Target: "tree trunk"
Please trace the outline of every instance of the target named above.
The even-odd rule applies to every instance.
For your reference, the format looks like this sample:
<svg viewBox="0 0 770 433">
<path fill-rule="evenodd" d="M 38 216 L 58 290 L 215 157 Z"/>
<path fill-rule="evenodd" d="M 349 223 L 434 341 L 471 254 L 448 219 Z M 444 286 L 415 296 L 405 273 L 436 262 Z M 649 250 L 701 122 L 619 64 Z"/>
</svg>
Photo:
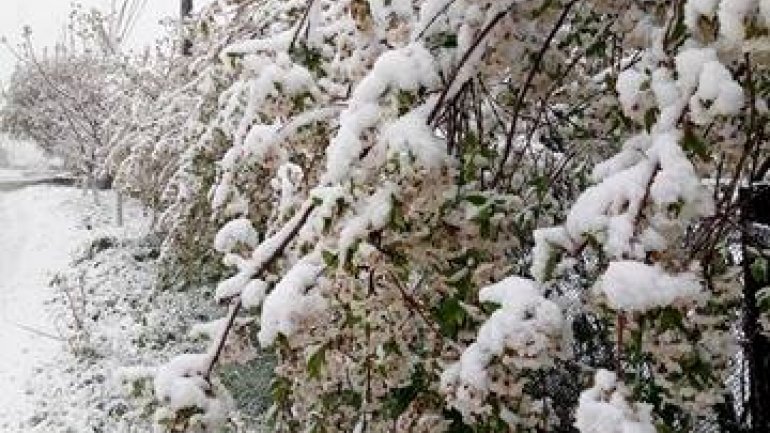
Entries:
<svg viewBox="0 0 770 433">
<path fill-rule="evenodd" d="M 741 214 L 744 230 L 742 237 L 742 250 L 744 278 L 743 305 L 743 319 L 742 328 L 744 340 L 744 354 L 748 369 L 747 375 L 749 394 L 744 410 L 748 411 L 751 433 L 770 433 L 770 414 L 768 410 L 770 402 L 770 339 L 763 334 L 759 320 L 761 314 L 756 298 L 757 292 L 767 284 L 768 271 L 766 262 L 759 260 L 762 249 L 770 248 L 770 213 L 766 204 L 770 201 L 770 184 L 754 184 L 741 189 Z"/>
<path fill-rule="evenodd" d="M 124 221 L 124 208 L 123 195 L 120 191 L 116 190 L 115 192 L 116 196 L 116 223 L 118 227 L 123 227 Z"/>
<path fill-rule="evenodd" d="M 89 177 L 89 184 L 93 199 L 95 205 L 99 206 L 100 204 L 98 187 L 96 178 L 93 175 Z"/>
<path fill-rule="evenodd" d="M 185 56 L 192 56 L 192 41 L 188 32 L 188 29 L 184 28 L 184 24 L 185 20 L 191 16 L 193 7 L 193 0 L 180 0 L 180 17 L 183 24 L 183 30 L 184 36 L 182 42 L 182 54 Z"/>
</svg>

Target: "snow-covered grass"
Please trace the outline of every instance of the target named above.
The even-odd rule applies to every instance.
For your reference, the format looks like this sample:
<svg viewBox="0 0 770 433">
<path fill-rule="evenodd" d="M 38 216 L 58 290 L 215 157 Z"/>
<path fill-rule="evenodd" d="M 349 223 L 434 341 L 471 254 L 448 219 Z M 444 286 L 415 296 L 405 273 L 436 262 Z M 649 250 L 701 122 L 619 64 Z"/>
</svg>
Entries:
<svg viewBox="0 0 770 433">
<path fill-rule="evenodd" d="M 45 304 L 54 296 L 49 284 L 56 270 L 66 267 L 70 261 L 70 252 L 80 244 L 98 235 L 99 231 L 114 231 L 107 213 L 108 200 L 104 200 L 105 208 L 94 218 L 90 213 L 95 210 L 83 205 L 91 199 L 82 196 L 81 192 L 73 188 L 49 186 L 35 186 L 0 193 L 0 288 L 0 343 L 4 349 L 0 361 L 0 431 L 27 431 L 17 423 L 27 421 L 33 411 L 35 390 L 29 388 L 29 380 L 39 375 L 66 350 L 63 324 Z M 137 229 L 135 224 L 123 230 L 125 232 Z M 139 226 L 141 219 L 131 218 Z"/>
<path fill-rule="evenodd" d="M 114 225 L 114 197 L 111 192 L 101 191 L 98 205 L 89 194 L 72 187 L 35 186 L 0 192 L 0 343 L 3 349 L 0 359 L 0 432 L 144 432 L 152 430 L 151 422 L 155 406 L 152 385 L 155 367 L 181 352 L 192 352 L 203 344 L 188 334 L 190 324 L 211 319 L 220 314 L 209 301 L 214 287 L 161 290 L 156 283 L 160 242 L 148 233 L 150 219 L 134 201 L 126 202 L 126 227 L 119 228 Z M 271 366 L 262 356 L 249 365 L 223 371 L 223 380 L 243 383 L 241 401 L 249 404 L 243 411 L 256 415 L 264 411 Z M 238 389 L 236 385 L 233 397 L 239 400 Z"/>
</svg>

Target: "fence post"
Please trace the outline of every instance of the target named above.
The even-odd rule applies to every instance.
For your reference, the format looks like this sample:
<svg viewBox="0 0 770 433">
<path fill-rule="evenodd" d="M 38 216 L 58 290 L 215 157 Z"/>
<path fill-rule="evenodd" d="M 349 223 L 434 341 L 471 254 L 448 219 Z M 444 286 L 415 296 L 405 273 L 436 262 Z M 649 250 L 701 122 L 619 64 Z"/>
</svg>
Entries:
<svg viewBox="0 0 770 433">
<path fill-rule="evenodd" d="M 744 279 L 743 296 L 743 320 L 742 325 L 745 361 L 748 367 L 747 377 L 749 388 L 749 397 L 744 407 L 750 417 L 750 431 L 754 433 L 770 433 L 770 339 L 761 332 L 760 316 L 761 312 L 757 300 L 757 293 L 768 284 L 767 278 L 768 274 L 766 252 L 770 247 L 770 183 L 754 183 L 740 190 L 741 217 L 743 230 L 742 237 L 742 250 Z"/>
</svg>

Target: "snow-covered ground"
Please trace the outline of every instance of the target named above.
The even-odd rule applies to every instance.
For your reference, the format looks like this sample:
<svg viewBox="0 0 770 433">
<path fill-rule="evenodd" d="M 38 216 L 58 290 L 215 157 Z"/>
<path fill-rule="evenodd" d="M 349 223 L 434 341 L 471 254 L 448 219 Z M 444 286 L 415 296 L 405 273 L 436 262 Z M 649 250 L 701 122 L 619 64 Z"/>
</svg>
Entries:
<svg viewBox="0 0 770 433">
<path fill-rule="evenodd" d="M 61 313 L 49 308 L 55 292 L 50 283 L 53 276 L 70 265 L 72 252 L 85 242 L 103 233 L 117 231 L 111 220 L 112 193 L 102 192 L 101 205 L 95 205 L 91 196 L 85 196 L 76 188 L 49 185 L 23 186 L 26 180 L 51 176 L 50 165 L 43 154 L 29 143 L 13 143 L 4 140 L 0 146 L 0 256 L 0 432 L 25 432 L 28 423 L 38 409 L 34 380 L 55 363 L 59 362 L 67 351 L 65 326 L 59 318 Z M 131 224 L 126 230 L 137 230 L 136 224 Z"/>
<path fill-rule="evenodd" d="M 74 188 L 51 186 L 33 186 L 7 191 L 0 190 L 0 349 L 0 432 L 24 431 L 18 424 L 28 421 L 34 409 L 32 390 L 28 388 L 30 380 L 44 371 L 51 362 L 56 362 L 67 348 L 64 344 L 64 326 L 47 306 L 54 294 L 50 284 L 53 274 L 69 266 L 72 252 L 83 243 L 105 230 L 115 230 L 92 217 L 93 206 L 91 197 Z M 102 201 L 109 202 L 107 193 Z"/>
<path fill-rule="evenodd" d="M 45 363 L 63 350 L 61 336 L 56 324 L 46 311 L 45 304 L 52 294 L 49 288 L 50 271 L 67 264 L 70 250 L 81 241 L 85 235 L 81 217 L 72 205 L 79 195 L 72 188 L 42 187 L 18 188 L 18 182 L 34 176 L 34 172 L 48 169 L 43 153 L 30 143 L 16 143 L 0 139 L 0 430 L 13 432 L 13 424 L 30 414 L 32 403 L 26 385 Z"/>
<path fill-rule="evenodd" d="M 125 201 L 125 227 L 115 227 L 115 194 L 102 190 L 96 203 L 91 195 L 71 186 L 30 185 L 29 179 L 50 178 L 54 171 L 34 149 L 1 145 L 0 170 L 0 433 L 75 433 L 95 431 L 129 433 L 151 431 L 150 421 L 155 407 L 151 382 L 155 366 L 180 353 L 198 350 L 203 342 L 184 337 L 190 324 L 222 315 L 209 301 L 213 287 L 191 287 L 185 292 L 157 288 L 159 240 L 148 234 L 151 219 L 136 201 Z M 232 421 L 239 425 L 236 431 L 261 431 L 258 419 L 264 408 L 272 363 L 258 358 L 252 365 L 223 372 L 223 380 L 240 385 L 244 412 Z M 191 299 L 190 291 L 199 293 Z"/>
<path fill-rule="evenodd" d="M 0 345 L 2 352 L 0 359 L 0 419 L 6 422 L 22 418 L 30 411 L 29 397 L 25 392 L 25 383 L 46 360 L 53 359 L 62 349 L 59 330 L 46 311 L 45 303 L 51 296 L 49 285 L 52 271 L 65 266 L 68 262 L 69 252 L 87 236 L 81 217 L 72 204 L 79 196 L 78 192 L 70 188 L 57 188 L 39 186 L 0 192 Z"/>
</svg>

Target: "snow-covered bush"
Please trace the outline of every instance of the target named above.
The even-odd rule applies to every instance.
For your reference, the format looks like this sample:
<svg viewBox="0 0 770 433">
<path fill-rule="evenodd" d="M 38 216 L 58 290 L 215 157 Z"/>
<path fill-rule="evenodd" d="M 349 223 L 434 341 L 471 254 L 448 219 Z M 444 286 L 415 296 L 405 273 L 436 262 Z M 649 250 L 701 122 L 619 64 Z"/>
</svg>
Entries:
<svg viewBox="0 0 770 433">
<path fill-rule="evenodd" d="M 767 176 L 768 14 L 768 1 L 391 0 L 247 0 L 215 2 L 191 22 L 192 52 L 152 75 L 160 84 L 152 95 L 135 96 L 118 138 L 112 142 L 108 167 L 122 188 L 157 210 L 167 267 L 165 287 L 217 278 L 214 299 L 229 309 L 224 318 L 195 327 L 212 341 L 203 353 L 180 355 L 159 368 L 155 380 L 160 426 L 213 431 L 227 422 L 231 398 L 217 377 L 218 364 L 248 362 L 255 356 L 254 343 L 277 356 L 269 417 L 276 431 L 552 431 L 690 431 L 705 423 L 723 423 L 734 409 L 729 381 L 738 359 L 737 307 L 740 301 L 730 246 L 737 227 L 736 190 L 742 182 Z"/>
</svg>

